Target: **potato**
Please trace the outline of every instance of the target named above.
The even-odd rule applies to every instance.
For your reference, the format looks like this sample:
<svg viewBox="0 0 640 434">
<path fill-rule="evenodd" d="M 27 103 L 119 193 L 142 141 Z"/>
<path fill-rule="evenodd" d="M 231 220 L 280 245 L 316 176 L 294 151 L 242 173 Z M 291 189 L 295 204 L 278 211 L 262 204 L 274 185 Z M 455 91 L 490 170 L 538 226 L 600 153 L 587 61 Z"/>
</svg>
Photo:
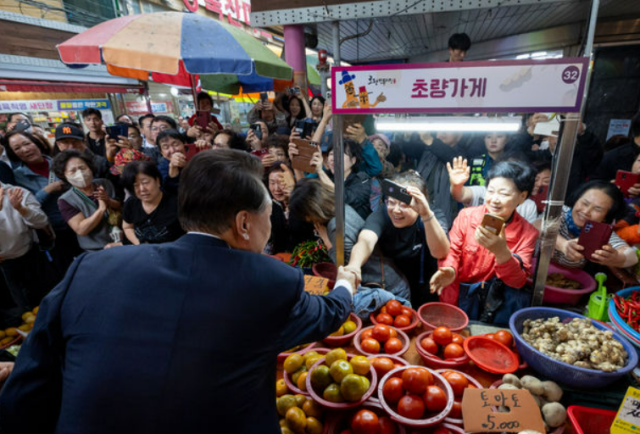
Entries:
<svg viewBox="0 0 640 434">
<path fill-rule="evenodd" d="M 498 388 L 498 389 L 507 390 L 519 390 L 519 388 L 511 384 L 502 383 Z"/>
<path fill-rule="evenodd" d="M 566 413 L 566 409 L 560 404 L 556 402 L 546 404 L 542 408 L 542 413 L 545 421 L 550 428 L 556 428 L 563 425 L 565 423 L 567 414 Z"/>
<path fill-rule="evenodd" d="M 543 381 L 542 384 L 544 391 L 543 396 L 547 401 L 552 402 L 559 402 L 563 395 L 563 391 L 555 382 L 551 381 Z"/>
<path fill-rule="evenodd" d="M 533 394 L 539 396 L 544 393 L 544 389 L 540 380 L 532 376 L 525 376 L 520 379 L 522 388 L 527 390 Z"/>
<path fill-rule="evenodd" d="M 512 374 L 505 374 L 502 379 L 503 383 L 507 384 L 511 384 L 515 386 L 516 388 L 520 388 L 522 387 L 521 383 L 519 379 L 516 375 Z"/>
</svg>

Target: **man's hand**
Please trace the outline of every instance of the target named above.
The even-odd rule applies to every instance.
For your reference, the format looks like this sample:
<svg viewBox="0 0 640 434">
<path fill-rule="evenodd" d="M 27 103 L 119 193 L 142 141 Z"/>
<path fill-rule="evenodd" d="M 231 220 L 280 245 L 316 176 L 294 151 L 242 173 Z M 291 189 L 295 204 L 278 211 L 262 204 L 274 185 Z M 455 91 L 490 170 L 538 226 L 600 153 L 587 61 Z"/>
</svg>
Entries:
<svg viewBox="0 0 640 434">
<path fill-rule="evenodd" d="M 346 128 L 346 136 L 351 139 L 355 141 L 359 144 L 362 144 L 366 140 L 367 136 L 364 128 L 361 123 L 356 123 L 351 125 Z"/>
<path fill-rule="evenodd" d="M 447 163 L 447 169 L 449 174 L 450 182 L 451 186 L 458 186 L 463 185 L 469 180 L 470 176 L 470 168 L 467 163 L 467 160 L 461 157 L 455 157 L 453 160 L 453 166 L 449 163 Z"/>
<path fill-rule="evenodd" d="M 211 144 L 205 140 L 201 139 L 195 141 L 194 144 L 197 148 L 201 150 L 203 149 L 207 149 L 211 148 Z"/>
<path fill-rule="evenodd" d="M 202 128 L 198 125 L 195 124 L 189 128 L 186 133 L 188 137 L 195 138 L 199 138 L 203 135 Z"/>
<path fill-rule="evenodd" d="M 268 111 L 270 110 L 274 110 L 274 107 L 272 102 L 268 100 L 267 100 L 263 103 L 262 104 L 262 110 Z"/>
<path fill-rule="evenodd" d="M 1 383 L 5 382 L 11 373 L 14 367 L 14 362 L 0 362 L 0 383 Z"/>
<path fill-rule="evenodd" d="M 286 197 L 290 197 L 291 193 L 295 186 L 295 180 L 294 175 L 286 164 L 282 163 L 280 167 L 283 171 L 283 173 L 279 174 L 279 181 L 282 184 L 284 193 Z"/>
<path fill-rule="evenodd" d="M 24 213 L 27 209 L 22 204 L 24 193 L 21 188 L 14 188 L 8 191 L 8 195 L 10 203 L 14 209 L 20 213 Z"/>
<path fill-rule="evenodd" d="M 418 213 L 423 220 L 429 218 L 432 213 L 427 200 L 423 193 L 417 188 L 412 186 L 408 186 L 406 190 L 411 195 L 412 199 L 410 205 L 411 208 Z"/>
<path fill-rule="evenodd" d="M 113 242 L 115 243 L 110 243 L 106 245 L 105 245 L 104 249 L 107 249 L 115 247 L 123 246 L 123 243 L 121 242 Z"/>
<path fill-rule="evenodd" d="M 528 131 L 529 135 L 535 136 L 534 135 L 534 131 L 536 126 L 538 122 L 548 122 L 549 120 L 548 116 L 543 113 L 536 113 L 532 116 L 531 120 L 531 124 L 527 131 Z"/>
<path fill-rule="evenodd" d="M 183 168 L 186 166 L 187 162 L 185 155 L 180 152 L 175 152 L 171 157 L 170 163 L 170 167 L 177 168 Z"/>
<path fill-rule="evenodd" d="M 219 128 L 216 122 L 212 121 L 208 123 L 208 131 L 215 135 L 218 132 Z"/>
<path fill-rule="evenodd" d="M 351 266 L 347 266 L 345 267 L 339 267 L 336 280 L 344 279 L 350 282 L 354 290 L 355 291 L 359 286 L 361 282 L 361 272 L 360 268 L 358 268 Z"/>
<path fill-rule="evenodd" d="M 430 293 L 437 293 L 437 295 L 441 295 L 444 288 L 445 288 L 454 282 L 455 278 L 455 270 L 450 267 L 443 267 L 438 270 L 432 277 L 430 280 Z"/>
<path fill-rule="evenodd" d="M 316 151 L 313 155 L 310 161 L 310 165 L 315 168 L 317 174 L 324 170 L 323 164 L 324 162 L 321 151 Z"/>
<path fill-rule="evenodd" d="M 264 168 L 266 169 L 271 167 L 276 161 L 276 157 L 270 154 L 268 154 L 264 156 L 261 161 Z"/>
</svg>

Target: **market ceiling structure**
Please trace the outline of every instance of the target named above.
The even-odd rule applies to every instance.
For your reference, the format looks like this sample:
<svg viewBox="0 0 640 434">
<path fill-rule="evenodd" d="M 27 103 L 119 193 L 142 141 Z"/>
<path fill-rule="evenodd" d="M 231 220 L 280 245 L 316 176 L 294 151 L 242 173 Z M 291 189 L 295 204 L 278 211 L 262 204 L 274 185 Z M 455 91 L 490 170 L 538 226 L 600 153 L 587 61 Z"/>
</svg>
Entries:
<svg viewBox="0 0 640 434">
<path fill-rule="evenodd" d="M 351 0 L 348 4 L 335 0 L 252 0 L 252 26 L 267 26 L 278 32 L 283 24 L 305 24 L 309 31 L 318 33 L 318 48 L 327 49 L 332 55 L 332 21 L 341 20 L 341 38 L 365 32 L 371 22 L 371 30 L 366 35 L 346 41 L 341 46 L 341 59 L 354 64 L 396 59 L 409 62 L 442 61 L 447 59 L 447 42 L 450 34 L 464 32 L 470 36 L 473 46 L 468 55 L 468 60 L 511 57 L 524 52 L 562 49 L 578 45 L 585 33 L 591 0 L 391 0 L 373 1 Z M 596 38 L 596 43 L 626 40 L 640 41 L 640 0 L 601 0 Z"/>
</svg>

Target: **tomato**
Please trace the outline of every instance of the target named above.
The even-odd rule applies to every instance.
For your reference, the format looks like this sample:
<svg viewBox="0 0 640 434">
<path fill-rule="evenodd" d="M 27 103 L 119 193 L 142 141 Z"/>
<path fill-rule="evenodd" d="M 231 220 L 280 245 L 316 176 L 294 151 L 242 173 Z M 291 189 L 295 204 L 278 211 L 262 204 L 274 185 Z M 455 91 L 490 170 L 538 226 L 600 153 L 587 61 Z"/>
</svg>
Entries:
<svg viewBox="0 0 640 434">
<path fill-rule="evenodd" d="M 455 333 L 452 333 L 452 343 L 457 343 L 455 344 L 463 345 L 464 339 L 464 337 L 459 334 Z"/>
<path fill-rule="evenodd" d="M 437 354 L 439 348 L 437 344 L 430 337 L 426 337 L 421 340 L 420 344 L 423 349 L 429 353 L 435 355 Z"/>
<path fill-rule="evenodd" d="M 401 340 L 397 338 L 390 338 L 384 345 L 384 352 L 388 354 L 394 354 L 400 352 L 403 348 L 403 344 Z"/>
<path fill-rule="evenodd" d="M 394 365 L 394 369 L 400 368 L 406 366 L 401 364 L 396 363 Z"/>
<path fill-rule="evenodd" d="M 422 394 L 429 385 L 433 384 L 433 376 L 426 368 L 417 367 L 413 368 L 409 368 L 403 371 L 402 376 L 404 389 L 412 393 L 418 395 Z"/>
<path fill-rule="evenodd" d="M 425 409 L 425 403 L 419 396 L 415 395 L 405 395 L 399 400 L 398 405 L 398 412 L 401 416 L 413 419 L 421 419 Z"/>
<path fill-rule="evenodd" d="M 390 315 L 386 313 L 382 313 L 377 315 L 376 320 L 379 324 L 393 325 L 393 317 Z"/>
<path fill-rule="evenodd" d="M 413 317 L 413 313 L 411 309 L 407 307 L 403 307 L 402 310 L 402 315 L 409 316 L 407 317 L 411 318 Z"/>
<path fill-rule="evenodd" d="M 386 342 L 390 337 L 390 327 L 387 326 L 383 324 L 378 324 L 373 327 L 371 337 L 381 343 Z"/>
<path fill-rule="evenodd" d="M 397 403 L 404 394 L 403 383 L 403 379 L 396 377 L 392 377 L 384 383 L 383 388 L 383 395 L 385 400 L 389 403 Z"/>
<path fill-rule="evenodd" d="M 372 337 L 372 329 L 367 329 L 363 331 L 360 336 L 361 342 Z"/>
<path fill-rule="evenodd" d="M 453 434 L 452 431 L 444 427 L 441 426 L 432 432 L 432 434 Z"/>
<path fill-rule="evenodd" d="M 397 330 L 393 327 L 389 327 L 390 331 L 390 337 L 393 338 L 397 337 L 398 333 Z"/>
<path fill-rule="evenodd" d="M 512 334 L 508 331 L 504 330 L 500 330 L 494 334 L 494 339 L 497 341 L 501 343 L 509 348 L 513 345 L 513 338 Z"/>
<path fill-rule="evenodd" d="M 379 429 L 379 421 L 378 417 L 374 412 L 367 410 L 359 410 L 353 417 L 351 421 L 351 429 L 353 432 L 353 434 L 377 434 Z"/>
<path fill-rule="evenodd" d="M 383 306 L 380 311 L 379 313 L 387 313 L 387 309 L 386 306 Z"/>
<path fill-rule="evenodd" d="M 426 405 L 427 410 L 431 412 L 440 412 L 444 410 L 446 406 L 448 401 L 446 393 L 439 387 L 434 385 L 429 385 L 424 395 L 424 398 Z"/>
<path fill-rule="evenodd" d="M 411 323 L 411 318 L 407 316 L 403 315 L 399 315 L 395 318 L 394 322 L 394 326 L 400 328 L 409 326 Z"/>
<path fill-rule="evenodd" d="M 469 387 L 469 380 L 463 375 L 459 373 L 455 372 L 446 372 L 443 376 L 450 385 L 453 391 L 455 396 L 461 396 L 463 393 L 465 388 Z"/>
<path fill-rule="evenodd" d="M 398 430 L 398 428 L 396 424 L 387 416 L 384 416 L 379 418 L 379 429 L 378 434 L 397 434 Z"/>
<path fill-rule="evenodd" d="M 495 335 L 493 334 L 487 334 L 483 336 L 490 339 L 495 339 Z"/>
<path fill-rule="evenodd" d="M 377 357 L 372 360 L 372 365 L 376 372 L 379 378 L 381 378 L 389 372 L 396 368 L 392 360 L 388 358 L 384 357 Z"/>
<path fill-rule="evenodd" d="M 448 416 L 449 417 L 457 419 L 461 419 L 462 417 L 462 409 L 461 402 L 459 401 L 454 401 L 452 409 Z"/>
<path fill-rule="evenodd" d="M 386 309 L 388 314 L 394 317 L 398 315 L 402 314 L 402 310 L 403 306 L 402 305 L 399 301 L 395 300 L 390 300 L 390 301 L 386 303 Z"/>
<path fill-rule="evenodd" d="M 372 338 L 369 338 L 364 340 L 361 344 L 361 346 L 362 350 L 366 353 L 373 354 L 378 354 L 380 351 L 380 343 L 376 340 Z"/>
<path fill-rule="evenodd" d="M 444 358 L 447 359 L 456 359 L 460 358 L 464 356 L 465 352 L 462 346 L 458 344 L 454 343 L 450 343 L 445 347 L 444 352 Z"/>
<path fill-rule="evenodd" d="M 432 339 L 438 344 L 444 346 L 448 345 L 452 340 L 452 333 L 449 328 L 445 327 L 439 327 L 434 330 L 432 335 Z"/>
</svg>

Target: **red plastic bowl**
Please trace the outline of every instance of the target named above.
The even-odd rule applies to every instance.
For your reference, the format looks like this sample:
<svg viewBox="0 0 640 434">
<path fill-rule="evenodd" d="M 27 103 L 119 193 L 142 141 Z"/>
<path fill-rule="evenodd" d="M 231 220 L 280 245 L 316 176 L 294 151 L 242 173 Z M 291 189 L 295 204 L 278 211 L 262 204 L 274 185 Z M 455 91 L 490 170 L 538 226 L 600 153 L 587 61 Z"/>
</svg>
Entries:
<svg viewBox="0 0 640 434">
<path fill-rule="evenodd" d="M 437 302 L 423 304 L 418 310 L 418 317 L 424 326 L 426 330 L 433 330 L 438 327 L 443 326 L 448 328 L 453 332 L 459 332 L 468 326 L 469 319 L 465 312 L 456 306 L 445 303 Z"/>
<path fill-rule="evenodd" d="M 370 369 L 369 374 L 367 376 L 370 381 L 370 388 L 362 397 L 359 401 L 355 402 L 334 403 L 326 400 L 321 396 L 318 395 L 312 387 L 311 382 L 311 375 L 307 375 L 306 381 L 307 389 L 311 398 L 320 404 L 328 408 L 335 409 L 339 409 L 343 410 L 358 407 L 363 403 L 373 394 L 376 389 L 377 381 L 377 375 L 374 369 Z M 322 358 L 312 366 L 309 372 L 311 372 L 318 366 L 325 362 L 325 358 Z M 354 355 L 352 354 L 347 354 L 349 361 Z"/>
<path fill-rule="evenodd" d="M 370 398 L 359 408 L 355 410 L 347 412 L 332 412 L 330 417 L 331 419 L 327 423 L 330 427 L 329 432 L 337 434 L 349 429 L 349 424 L 353 416 L 359 411 L 363 409 L 369 410 L 375 413 L 380 417 L 388 415 L 377 399 Z M 407 432 L 406 428 L 400 424 L 397 424 L 397 434 L 406 434 Z"/>
<path fill-rule="evenodd" d="M 328 336 L 321 341 L 330 346 L 334 347 L 338 347 L 343 346 L 348 344 L 351 340 L 362 328 L 362 320 L 354 313 L 350 313 L 349 319 L 356 323 L 356 329 L 352 332 L 348 334 L 341 336 Z"/>
<path fill-rule="evenodd" d="M 404 367 L 398 368 L 391 371 L 383 377 L 378 386 L 378 396 L 381 404 L 389 415 L 391 419 L 407 426 L 419 428 L 435 425 L 443 421 L 450 412 L 452 408 L 454 400 L 453 392 L 450 386 L 442 376 L 436 372 L 422 366 L 410 365 Z M 412 367 L 427 369 L 433 376 L 434 380 L 434 384 L 444 390 L 447 396 L 447 405 L 443 411 L 425 419 L 412 419 L 406 418 L 400 415 L 388 404 L 384 398 L 383 391 L 384 384 L 392 377 L 397 377 L 401 378 L 403 371 Z"/>
<path fill-rule="evenodd" d="M 331 291 L 334 287 L 336 282 L 337 274 L 338 269 L 337 269 L 336 265 L 330 262 L 325 262 L 321 263 L 315 264 L 312 267 L 312 271 L 314 275 L 320 277 L 329 279 L 328 286 Z"/>
<path fill-rule="evenodd" d="M 479 389 L 483 389 L 484 388 L 481 383 L 471 376 L 463 372 L 451 369 L 441 369 L 436 371 L 441 374 L 448 371 L 455 372 L 464 376 L 469 380 L 469 382 L 475 386 Z M 455 425 L 463 426 L 463 419 L 459 419 L 450 417 L 447 417 L 443 420 L 447 423 Z M 454 400 L 455 402 L 455 395 Z"/>
<path fill-rule="evenodd" d="M 277 362 L 279 363 L 283 363 L 290 354 L 296 353 L 303 354 L 317 346 L 319 344 L 316 342 L 314 342 L 299 350 L 294 352 L 284 352 L 279 354 L 277 358 Z"/>
<path fill-rule="evenodd" d="M 5 349 L 17 344 L 21 342 L 23 338 L 24 337 L 20 334 L 18 334 L 14 337 L 15 338 L 6 344 L 0 347 L 0 349 Z"/>
<path fill-rule="evenodd" d="M 402 366 L 409 366 L 410 364 L 408 361 L 399 356 L 396 356 L 384 354 L 380 354 L 373 356 L 369 356 L 367 357 L 372 363 L 374 358 L 375 359 L 380 357 L 384 357 L 389 359 L 393 361 L 395 363 L 393 364 L 398 364 Z M 370 398 L 368 402 L 372 400 L 377 398 L 377 390 L 371 398 Z M 372 364 L 371 369 L 374 369 Z"/>
<path fill-rule="evenodd" d="M 412 321 L 408 326 L 404 327 L 398 327 L 392 326 L 397 330 L 403 331 L 407 333 L 415 329 L 419 323 L 419 319 L 417 313 L 414 309 L 410 308 L 412 315 Z M 375 317 L 381 312 L 379 311 L 375 312 L 372 312 L 369 317 L 370 321 L 375 325 L 379 324 Z M 407 306 L 402 306 L 405 307 Z"/>
<path fill-rule="evenodd" d="M 421 340 L 432 335 L 434 331 L 428 331 L 419 335 L 416 339 L 416 350 L 423 360 L 426 366 L 435 369 L 443 369 L 459 367 L 467 364 L 470 360 L 469 356 L 466 353 L 466 349 L 464 356 L 459 358 L 446 360 L 429 353 L 422 348 L 420 344 Z"/>
<path fill-rule="evenodd" d="M 561 273 L 567 278 L 576 281 L 581 284 L 581 289 L 565 289 L 548 285 L 545 285 L 543 301 L 545 305 L 553 304 L 576 305 L 584 295 L 592 292 L 596 289 L 597 284 L 593 277 L 583 270 L 578 268 L 571 269 L 563 267 L 550 262 L 548 273 Z M 531 287 L 533 284 L 533 278 L 527 278 L 527 282 Z M 532 266 L 532 270 L 535 270 L 535 260 Z"/>
<path fill-rule="evenodd" d="M 376 326 L 370 326 L 364 328 L 358 332 L 353 341 L 353 344 L 357 351 L 366 356 L 382 356 L 391 355 L 400 357 L 407 352 L 410 346 L 411 341 L 407 334 L 400 330 L 393 328 L 397 331 L 398 335 L 397 337 L 403 342 L 403 348 L 399 352 L 391 354 L 384 353 L 384 346 L 381 342 L 381 352 L 377 354 L 367 352 L 363 350 L 360 342 L 361 336 L 364 331 L 372 328 Z"/>
<path fill-rule="evenodd" d="M 467 354 L 478 367 L 490 373 L 499 374 L 513 373 L 518 370 L 519 364 L 518 357 L 508 348 L 504 345 L 492 339 L 482 336 L 474 336 L 466 339 L 463 343 L 464 348 Z"/>
<path fill-rule="evenodd" d="M 301 394 L 309 397 L 309 392 L 300 390 L 295 383 L 294 384 L 290 376 L 287 372 L 283 370 L 283 378 L 289 390 L 293 392 L 293 394 Z M 312 350 L 317 352 L 321 355 L 325 355 L 332 350 L 325 348 L 315 348 L 304 351 L 304 353 L 299 353 L 302 355 Z"/>
</svg>

